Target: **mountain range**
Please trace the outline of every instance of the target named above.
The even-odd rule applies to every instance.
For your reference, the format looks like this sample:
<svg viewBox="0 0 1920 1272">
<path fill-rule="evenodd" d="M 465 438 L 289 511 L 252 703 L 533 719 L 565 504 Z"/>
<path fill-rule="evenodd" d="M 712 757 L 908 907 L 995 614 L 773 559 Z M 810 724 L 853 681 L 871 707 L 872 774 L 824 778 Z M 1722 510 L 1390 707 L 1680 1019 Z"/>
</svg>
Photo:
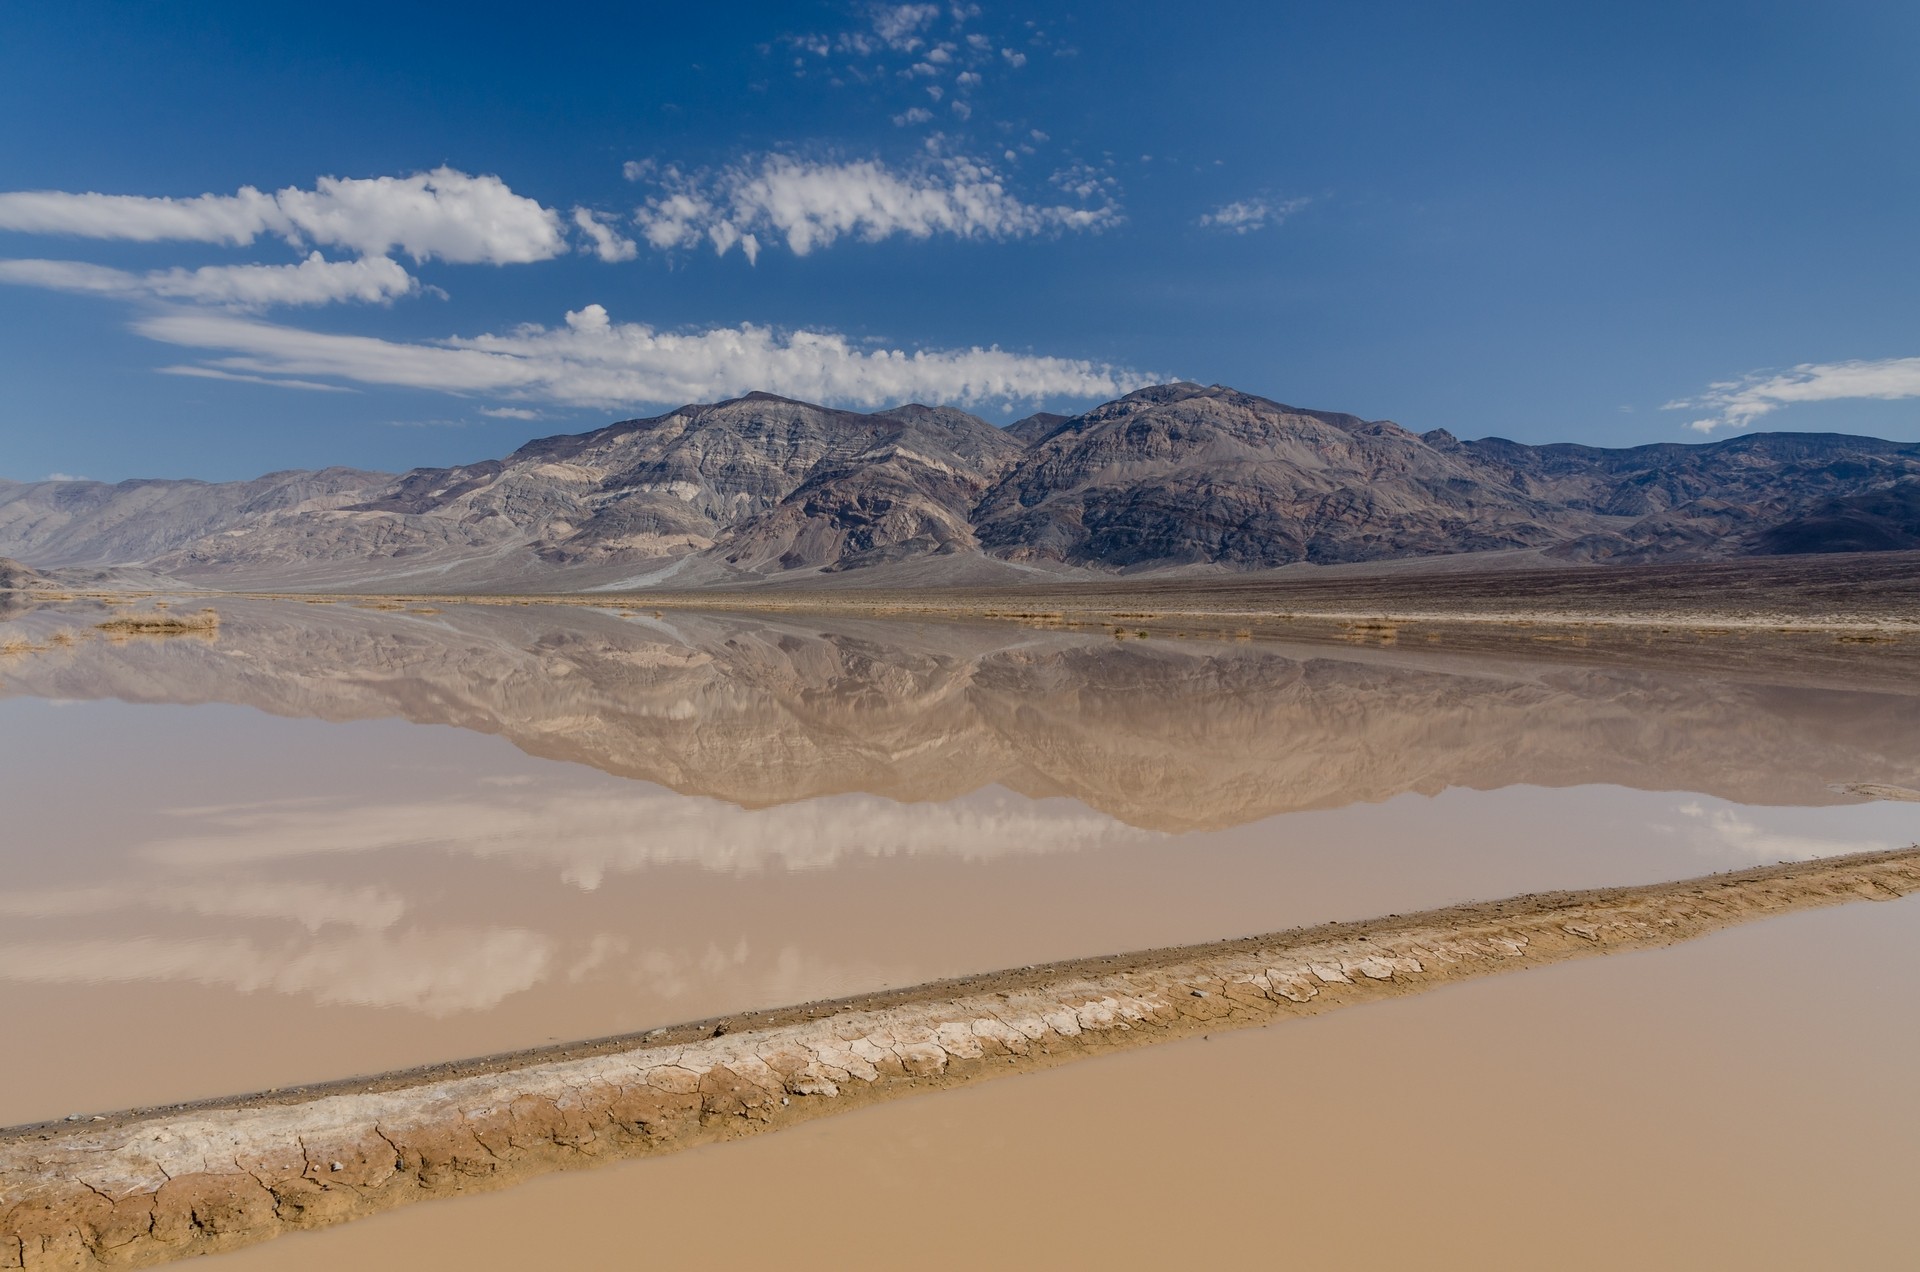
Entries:
<svg viewBox="0 0 1920 1272">
<path fill-rule="evenodd" d="M 1115 572 L 1265 568 L 1469 553 L 1518 552 L 1571 563 L 1920 548 L 1920 444 L 1829 434 L 1754 433 L 1717 442 L 1613 448 L 1476 439 L 1285 405 L 1222 386 L 1177 383 L 1143 389 L 1074 417 L 1040 413 L 1003 428 L 956 409 L 913 404 L 865 414 L 758 394 L 530 442 L 502 459 L 394 475 L 344 468 L 276 473 L 250 481 L 0 482 L 0 554 L 36 568 L 124 567 L 211 586 L 362 586 L 420 590 L 682 586 L 778 580 L 988 583 Z"/>
</svg>

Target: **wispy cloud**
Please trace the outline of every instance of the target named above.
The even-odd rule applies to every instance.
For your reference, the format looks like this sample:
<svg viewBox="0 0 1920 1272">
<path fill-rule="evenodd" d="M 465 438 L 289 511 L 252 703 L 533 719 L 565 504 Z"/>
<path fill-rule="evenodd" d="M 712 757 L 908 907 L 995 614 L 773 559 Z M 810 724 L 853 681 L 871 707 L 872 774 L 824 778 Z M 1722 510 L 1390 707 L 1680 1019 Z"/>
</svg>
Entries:
<svg viewBox="0 0 1920 1272">
<path fill-rule="evenodd" d="M 292 186 L 270 194 L 248 186 L 231 195 L 204 194 L 186 199 L 48 191 L 0 193 L 0 229 L 103 239 L 250 244 L 263 235 L 278 236 L 297 245 L 333 246 L 367 256 L 383 256 L 398 249 L 418 261 L 434 258 L 457 263 L 522 263 L 554 258 L 568 248 L 559 214 L 515 192 L 495 175 L 474 176 L 443 167 L 408 177 L 320 178 L 311 191 Z"/>
<path fill-rule="evenodd" d="M 737 245 L 753 261 L 766 240 L 783 239 L 791 251 L 802 256 L 847 236 L 873 243 L 896 235 L 925 239 L 939 234 L 968 239 L 1008 239 L 1061 231 L 1096 231 L 1118 222 L 1121 212 L 1097 187 L 1082 192 L 1102 200 L 1089 206 L 1034 204 L 1015 196 L 991 166 L 965 157 L 929 158 L 916 167 L 895 168 L 874 160 L 811 162 L 784 155 L 766 155 L 718 171 L 688 174 L 639 162 L 627 165 L 630 179 L 653 179 L 661 189 L 635 216 L 645 238 L 655 249 L 689 248 L 708 242 L 722 256 Z"/>
<path fill-rule="evenodd" d="M 838 31 L 788 35 L 779 42 L 790 59 L 787 71 L 798 80 L 823 75 L 834 88 L 857 84 L 867 91 L 896 98 L 889 117 L 900 127 L 929 124 L 939 117 L 925 106 L 927 99 L 944 107 L 942 114 L 965 124 L 977 112 L 973 94 L 991 81 L 1017 75 L 1033 56 L 1070 53 L 1033 20 L 996 33 L 968 28 L 983 16 L 980 6 L 969 3 L 876 3 L 856 7 L 857 24 Z M 760 46 L 766 55 L 774 55 L 775 43 Z"/>
<path fill-rule="evenodd" d="M 85 294 L 187 301 L 253 309 L 279 305 L 318 305 L 346 301 L 382 303 L 420 291 L 419 283 L 400 264 L 383 256 L 347 261 L 327 261 L 316 251 L 296 265 L 258 265 L 210 266 L 192 270 L 178 268 L 135 273 L 77 261 L 34 259 L 0 260 L 0 282 Z"/>
<path fill-rule="evenodd" d="M 1795 403 L 1854 399 L 1895 400 L 1920 397 L 1920 356 L 1888 359 L 1802 364 L 1783 372 L 1754 373 L 1740 379 L 1713 383 L 1703 394 L 1666 403 L 1663 409 L 1705 412 L 1687 427 L 1708 434 L 1722 428 L 1746 428 L 1765 415 Z"/>
<path fill-rule="evenodd" d="M 710 400 L 758 389 L 815 401 L 871 406 L 913 399 L 960 403 L 1031 401 L 1047 398 L 1091 399 L 1115 396 L 1159 379 L 1106 364 L 977 347 L 954 350 L 863 348 L 838 333 L 800 330 L 782 333 L 748 324 L 696 332 L 666 332 L 640 323 L 614 323 L 599 304 L 568 313 L 562 327 L 521 326 L 507 333 L 414 342 L 308 331 L 221 311 L 180 309 L 141 317 L 134 329 L 156 341 L 220 353 L 197 372 L 228 377 L 326 377 L 354 383 L 502 396 L 588 408 Z"/>
<path fill-rule="evenodd" d="M 587 238 L 587 248 L 602 260 L 610 263 L 631 260 L 637 256 L 637 246 L 634 241 L 620 234 L 607 223 L 610 219 L 583 207 L 576 207 L 572 214 L 573 223 Z"/>
<path fill-rule="evenodd" d="M 303 379 L 265 376 L 231 371 L 200 365 L 172 365 L 156 369 L 162 374 L 261 385 L 307 391 L 332 392 L 357 392 L 343 385 L 321 383 Z"/>
<path fill-rule="evenodd" d="M 873 31 L 888 47 L 897 51 L 910 52 L 920 49 L 925 43 L 922 32 L 941 15 L 941 6 L 929 3 L 875 5 L 871 11 Z"/>
<path fill-rule="evenodd" d="M 531 421 L 543 418 L 542 412 L 525 408 L 511 407 L 481 408 L 479 413 L 487 417 L 525 421 Z"/>
<path fill-rule="evenodd" d="M 1303 197 L 1276 202 L 1258 198 L 1230 202 L 1202 215 L 1197 222 L 1201 227 L 1218 229 L 1237 234 L 1245 234 L 1270 226 L 1279 226 L 1294 213 L 1305 207 L 1311 200 Z"/>
</svg>

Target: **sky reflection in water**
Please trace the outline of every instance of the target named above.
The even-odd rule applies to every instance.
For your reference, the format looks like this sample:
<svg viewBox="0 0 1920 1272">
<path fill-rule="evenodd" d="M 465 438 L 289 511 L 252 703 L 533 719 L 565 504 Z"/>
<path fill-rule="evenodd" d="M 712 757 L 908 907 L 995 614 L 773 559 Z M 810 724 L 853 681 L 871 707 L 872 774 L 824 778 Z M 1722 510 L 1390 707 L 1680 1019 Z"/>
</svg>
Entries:
<svg viewBox="0 0 1920 1272">
<path fill-rule="evenodd" d="M 82 1096 L 93 1107 L 319 1078 L 1054 958 L 1205 939 L 1535 889 L 1638 881 L 1913 841 L 1920 805 L 1863 801 L 1836 788 L 1853 781 L 1920 789 L 1920 713 L 1906 697 L 1538 664 L 1484 664 L 1415 653 L 1112 640 L 1015 628 L 778 624 L 689 615 L 659 621 L 562 608 L 452 608 L 432 616 L 261 602 L 228 602 L 218 641 L 78 641 L 0 667 L 1 795 L 15 814 L 0 860 L 0 1008 L 51 1040 L 0 1102 L 0 1121 L 44 1116 Z M 145 1030 L 174 1061 L 130 1076 L 97 1053 L 102 1032 Z M 85 630 L 84 617 L 35 612 L 13 624 Z"/>
</svg>

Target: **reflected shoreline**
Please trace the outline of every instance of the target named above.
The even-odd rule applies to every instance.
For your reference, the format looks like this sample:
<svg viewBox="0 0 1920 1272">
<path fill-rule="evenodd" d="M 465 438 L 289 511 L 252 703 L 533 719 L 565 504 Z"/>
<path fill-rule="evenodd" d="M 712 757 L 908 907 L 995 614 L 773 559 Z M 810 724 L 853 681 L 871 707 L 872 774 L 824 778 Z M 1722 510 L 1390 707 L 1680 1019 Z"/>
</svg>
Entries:
<svg viewBox="0 0 1920 1272">
<path fill-rule="evenodd" d="M 1404 792 L 1602 783 L 1648 790 L 1685 790 L 1755 805 L 1849 803 L 1848 787 L 1920 788 L 1920 698 L 1883 690 L 1834 691 L 1689 674 L 1387 649 L 1107 638 L 995 626 L 673 612 L 658 618 L 582 607 L 448 606 L 395 611 L 283 601 L 223 600 L 217 642 L 76 640 L 87 616 L 46 611 L 21 622 L 40 651 L 0 666 L 0 694 L 149 703 L 234 703 L 279 715 L 327 720 L 394 718 L 500 735 L 527 753 L 754 809 L 855 791 L 907 803 L 939 801 L 998 785 L 1032 798 L 1067 796 L 1142 830 L 1181 831 L 1235 826 L 1279 813 L 1380 801 Z"/>
</svg>

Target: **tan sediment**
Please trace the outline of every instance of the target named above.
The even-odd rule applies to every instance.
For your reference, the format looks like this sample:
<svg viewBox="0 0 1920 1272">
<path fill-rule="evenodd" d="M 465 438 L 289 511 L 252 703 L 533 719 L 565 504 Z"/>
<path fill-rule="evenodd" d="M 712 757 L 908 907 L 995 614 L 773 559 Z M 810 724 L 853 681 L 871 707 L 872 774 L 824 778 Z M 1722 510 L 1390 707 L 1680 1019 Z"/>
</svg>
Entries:
<svg viewBox="0 0 1920 1272">
<path fill-rule="evenodd" d="M 195 614 L 182 616 L 168 613 L 135 614 L 95 624 L 98 629 L 114 635 L 153 635 L 162 636 L 184 634 L 212 635 L 217 631 L 220 622 L 218 611 L 208 607 Z M 164 608 L 162 604 L 156 603 L 157 607 Z"/>
<path fill-rule="evenodd" d="M 746 1015 L 627 1037 L 303 1089 L 0 1132 L 0 1268 L 129 1267 L 233 1247 L 434 1197 L 498 1186 L 539 1173 L 749 1134 L 882 1099 L 1065 1062 L 1086 1055 L 1312 1013 L 1503 971 L 1592 955 L 1667 945 L 1750 920 L 1859 899 L 1891 899 L 1920 891 L 1920 846 L 1641 887 L 1546 894 L 1197 946 L 1007 971 L 854 999 Z"/>
<path fill-rule="evenodd" d="M 1905 787 L 1876 783 L 1853 782 L 1839 785 L 1836 789 L 1845 793 L 1876 800 L 1915 802 L 1920 802 L 1920 791 Z"/>
</svg>

